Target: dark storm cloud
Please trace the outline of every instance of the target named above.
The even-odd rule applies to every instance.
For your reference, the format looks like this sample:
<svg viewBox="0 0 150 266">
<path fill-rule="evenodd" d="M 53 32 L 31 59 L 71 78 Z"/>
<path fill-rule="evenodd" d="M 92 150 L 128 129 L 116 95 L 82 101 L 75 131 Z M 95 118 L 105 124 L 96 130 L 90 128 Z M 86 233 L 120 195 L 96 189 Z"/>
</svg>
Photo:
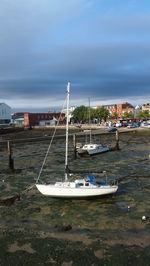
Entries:
<svg viewBox="0 0 150 266">
<path fill-rule="evenodd" d="M 97 14 L 92 5 L 93 1 L 87 0 L 66 0 L 61 3 L 57 0 L 53 1 L 44 0 L 8 1 L 1 0 L 0 7 L 0 17 L 2 22 L 0 26 L 0 99 L 10 99 L 15 101 L 15 99 L 34 100 L 39 100 L 48 98 L 54 100 L 63 98 L 66 85 L 69 79 L 72 85 L 72 98 L 77 99 L 92 97 L 100 97 L 106 99 L 133 96 L 133 97 L 150 95 L 150 77 L 149 73 L 150 65 L 150 39 L 149 35 L 150 25 L 149 13 L 126 16 L 126 14 L 109 13 L 100 11 L 103 0 L 99 6 L 99 1 L 95 1 L 98 8 Z M 90 10 L 94 10 L 92 15 L 88 16 Z M 84 15 L 82 21 L 82 15 L 80 19 L 78 14 Z"/>
<path fill-rule="evenodd" d="M 12 95 L 11 97 L 17 98 L 21 96 L 26 98 L 30 97 L 37 98 L 46 97 L 47 95 L 52 96 L 64 93 L 64 87 L 69 79 L 72 83 L 73 96 L 78 97 L 78 95 L 84 97 L 88 94 L 89 96 L 94 95 L 95 97 L 99 95 L 102 97 L 112 97 L 114 94 L 118 96 L 135 95 L 146 95 L 149 93 L 150 83 L 149 70 L 150 64 L 148 55 L 150 54 L 150 47 L 146 45 L 104 45 L 102 46 L 96 46 L 64 48 L 59 48 L 55 50 L 55 56 L 55 60 L 51 62 L 51 56 L 54 56 L 54 54 L 50 53 L 46 56 L 42 54 L 37 56 L 38 57 L 30 55 L 30 60 L 26 64 L 24 60 L 24 68 L 22 68 L 20 62 L 16 62 L 12 70 L 14 77 L 13 79 L 1 79 L 0 84 L 0 97 L 8 97 Z"/>
</svg>

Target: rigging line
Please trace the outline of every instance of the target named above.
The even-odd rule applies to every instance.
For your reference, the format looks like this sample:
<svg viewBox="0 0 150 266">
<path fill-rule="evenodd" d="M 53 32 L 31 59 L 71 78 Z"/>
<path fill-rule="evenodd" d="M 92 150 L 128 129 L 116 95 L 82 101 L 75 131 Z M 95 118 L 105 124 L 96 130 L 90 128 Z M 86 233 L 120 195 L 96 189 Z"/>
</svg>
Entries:
<svg viewBox="0 0 150 266">
<path fill-rule="evenodd" d="M 48 154 L 52 144 L 55 134 L 61 118 L 62 112 L 62 111 L 64 108 L 66 101 L 67 98 L 66 98 L 63 105 L 59 118 L 55 127 L 54 132 L 53 134 L 47 150 L 46 154 L 41 167 L 39 174 L 37 178 L 36 183 L 37 184 L 39 180 L 44 166 L 47 159 Z"/>
</svg>

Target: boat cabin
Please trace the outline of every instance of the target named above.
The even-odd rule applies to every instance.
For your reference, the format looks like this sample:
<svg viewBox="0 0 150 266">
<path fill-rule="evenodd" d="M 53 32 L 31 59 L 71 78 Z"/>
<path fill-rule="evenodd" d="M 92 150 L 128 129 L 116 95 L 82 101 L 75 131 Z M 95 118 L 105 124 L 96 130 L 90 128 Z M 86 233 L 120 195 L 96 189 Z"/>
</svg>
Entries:
<svg viewBox="0 0 150 266">
<path fill-rule="evenodd" d="M 103 146 L 101 145 L 103 144 L 85 144 L 83 147 L 84 150 L 90 150 L 97 149 Z"/>
<path fill-rule="evenodd" d="M 61 186 L 65 187 L 76 188 L 80 188 L 80 187 L 82 188 L 87 187 L 85 188 L 89 187 L 93 187 L 97 186 L 96 182 L 94 183 L 93 183 L 89 180 L 82 179 L 79 179 L 75 180 L 75 182 L 64 182 L 62 185 L 62 182 L 57 182 L 53 185 L 56 187 L 63 187 Z"/>
<path fill-rule="evenodd" d="M 91 181 L 86 181 L 85 179 L 81 180 L 83 179 L 79 180 L 75 180 L 75 183 L 76 187 L 88 187 L 92 185 L 92 186 L 94 185 L 89 182 Z"/>
</svg>

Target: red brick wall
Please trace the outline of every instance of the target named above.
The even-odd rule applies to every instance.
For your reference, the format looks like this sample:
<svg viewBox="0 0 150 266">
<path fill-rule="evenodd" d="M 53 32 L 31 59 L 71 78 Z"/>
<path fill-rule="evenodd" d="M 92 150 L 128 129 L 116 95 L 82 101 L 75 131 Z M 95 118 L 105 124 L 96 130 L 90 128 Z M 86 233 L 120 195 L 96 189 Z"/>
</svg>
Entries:
<svg viewBox="0 0 150 266">
<path fill-rule="evenodd" d="M 46 120 L 53 120 L 51 119 L 56 118 L 58 120 L 60 116 L 60 113 L 25 113 L 24 116 L 24 127 L 31 127 L 39 124 L 39 121 Z M 60 124 L 63 123 L 64 119 L 65 119 L 65 115 L 63 114 L 61 114 Z"/>
<path fill-rule="evenodd" d="M 29 113 L 25 113 L 24 116 L 24 127 L 29 127 L 30 126 Z"/>
<path fill-rule="evenodd" d="M 129 103 L 124 103 L 122 104 L 117 104 L 117 113 L 120 118 L 122 117 L 124 112 L 131 112 L 129 111 L 134 112 L 134 107 L 128 104 Z"/>
</svg>

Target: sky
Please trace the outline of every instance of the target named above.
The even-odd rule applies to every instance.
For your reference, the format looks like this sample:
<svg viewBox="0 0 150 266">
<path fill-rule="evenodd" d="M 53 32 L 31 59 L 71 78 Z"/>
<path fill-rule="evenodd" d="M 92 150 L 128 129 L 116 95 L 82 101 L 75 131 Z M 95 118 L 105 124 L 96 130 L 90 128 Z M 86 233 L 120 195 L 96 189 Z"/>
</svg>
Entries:
<svg viewBox="0 0 150 266">
<path fill-rule="evenodd" d="M 38 0 L 0 0 L 0 102 L 4 102 L 11 106 L 14 110 L 26 111 L 35 110 L 51 110 L 62 107 L 66 96 L 66 85 L 69 80 L 71 83 L 71 105 L 79 105 L 83 104 L 88 105 L 88 98 L 90 97 L 92 106 L 97 105 L 113 103 L 119 103 L 127 101 L 133 104 L 141 104 L 145 102 L 150 102 L 150 0 L 128 0 L 124 1 L 118 0 Z"/>
</svg>

